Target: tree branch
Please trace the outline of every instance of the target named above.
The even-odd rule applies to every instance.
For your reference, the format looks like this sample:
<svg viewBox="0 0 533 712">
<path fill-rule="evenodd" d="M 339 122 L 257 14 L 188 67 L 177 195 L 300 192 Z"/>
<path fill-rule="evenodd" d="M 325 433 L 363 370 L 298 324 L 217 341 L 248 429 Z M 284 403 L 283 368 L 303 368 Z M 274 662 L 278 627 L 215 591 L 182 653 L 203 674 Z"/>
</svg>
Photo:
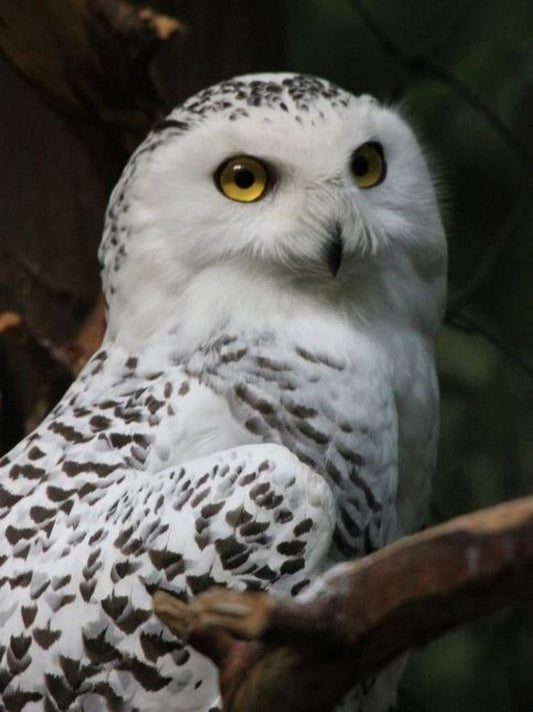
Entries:
<svg viewBox="0 0 533 712">
<path fill-rule="evenodd" d="M 155 613 L 180 637 L 189 637 L 192 643 L 217 663 L 226 712 L 263 712 L 274 709 L 289 709 L 293 712 L 329 711 L 354 684 L 377 673 L 392 659 L 409 648 L 427 642 L 449 628 L 531 596 L 533 589 L 533 497 L 471 514 L 406 538 L 366 558 L 334 567 L 299 599 L 277 598 L 266 593 L 243 593 L 213 588 L 186 605 L 164 592 L 154 594 Z M 242 637 L 254 639 L 247 643 Z"/>
<path fill-rule="evenodd" d="M 149 1 L 142 8 L 129 0 L 42 0 L 36 3 L 31 0 L 3 0 L 0 10 L 0 49 L 17 69 L 30 81 L 62 116 L 76 121 L 80 130 L 85 125 L 105 123 L 128 152 L 142 139 L 163 107 L 149 75 L 149 64 L 157 48 L 170 37 L 185 30 L 185 26 L 178 18 L 159 13 Z"/>
</svg>

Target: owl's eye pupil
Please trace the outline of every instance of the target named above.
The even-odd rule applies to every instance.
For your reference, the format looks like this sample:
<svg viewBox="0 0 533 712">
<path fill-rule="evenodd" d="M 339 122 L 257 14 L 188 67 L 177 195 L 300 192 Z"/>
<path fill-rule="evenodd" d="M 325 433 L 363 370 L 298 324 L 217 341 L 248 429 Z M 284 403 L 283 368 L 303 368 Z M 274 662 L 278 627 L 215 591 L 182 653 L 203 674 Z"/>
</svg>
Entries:
<svg viewBox="0 0 533 712">
<path fill-rule="evenodd" d="M 362 176 L 366 175 L 369 169 L 369 164 L 367 158 L 363 156 L 358 156 L 353 159 L 352 164 L 352 170 L 355 176 Z"/>
<path fill-rule="evenodd" d="M 213 176 L 215 183 L 225 197 L 243 203 L 253 203 L 263 196 L 267 188 L 270 177 L 267 168 L 263 162 L 251 156 L 238 156 L 227 160 L 218 167 Z"/>
<path fill-rule="evenodd" d="M 255 181 L 255 177 L 253 173 L 249 170 L 244 168 L 236 168 L 234 175 L 234 180 L 236 185 L 243 190 L 251 187 Z"/>
<path fill-rule="evenodd" d="M 350 162 L 350 166 L 351 172 L 357 186 L 363 189 L 371 188 L 380 184 L 385 178 L 387 170 L 384 151 L 382 145 L 375 141 L 369 141 L 358 147 L 352 154 Z"/>
</svg>

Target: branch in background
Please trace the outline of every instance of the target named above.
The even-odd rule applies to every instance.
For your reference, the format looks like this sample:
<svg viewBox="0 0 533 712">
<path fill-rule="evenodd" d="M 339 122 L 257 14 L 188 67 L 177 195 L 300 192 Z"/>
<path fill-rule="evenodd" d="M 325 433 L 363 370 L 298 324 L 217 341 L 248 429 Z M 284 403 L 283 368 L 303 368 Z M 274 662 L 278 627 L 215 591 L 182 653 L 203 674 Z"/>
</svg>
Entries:
<svg viewBox="0 0 533 712">
<path fill-rule="evenodd" d="M 462 311 L 448 311 L 445 317 L 445 322 L 455 328 L 472 335 L 480 335 L 504 354 L 507 359 L 518 369 L 533 379 L 533 364 L 516 349 L 509 345 L 504 338 L 497 333 L 495 329 L 489 326 L 479 317 L 473 317 L 461 310 Z"/>
<path fill-rule="evenodd" d="M 24 434 L 31 432 L 49 412 L 100 345 L 105 331 L 105 309 L 103 297 L 100 297 L 82 325 L 75 338 L 65 344 L 57 346 L 31 327 L 18 313 L 8 311 L 0 313 L 0 333 L 4 346 L 8 341 L 14 348 L 21 347 L 31 363 L 33 373 L 38 377 L 37 392 L 30 407 L 25 415 L 23 425 Z"/>
<path fill-rule="evenodd" d="M 10 61 L 39 91 L 44 98 L 63 116 L 79 124 L 77 128 L 82 131 L 84 125 L 105 123 L 128 154 L 145 135 L 163 108 L 149 74 L 149 64 L 160 45 L 174 35 L 184 32 L 185 28 L 180 19 L 158 12 L 149 2 L 142 8 L 127 0 L 42 0 L 36 4 L 33 0 L 3 0 L 0 10 L 0 49 Z"/>
<path fill-rule="evenodd" d="M 506 246 L 510 241 L 531 206 L 531 190 L 533 183 L 529 183 L 517 197 L 499 230 L 495 232 L 495 236 L 484 253 L 476 270 L 469 278 L 466 284 L 451 294 L 449 301 L 448 312 L 455 313 L 463 306 L 472 301 L 486 281 Z"/>
<path fill-rule="evenodd" d="M 62 346 L 62 350 L 71 368 L 73 375 L 77 376 L 94 353 L 100 348 L 106 329 L 106 320 L 105 299 L 101 294 L 89 314 L 82 324 L 75 338 L 69 343 Z"/>
<path fill-rule="evenodd" d="M 407 55 L 382 27 L 362 0 L 350 0 L 352 7 L 386 53 L 408 72 L 438 80 L 450 89 L 466 103 L 483 116 L 498 134 L 503 141 L 512 149 L 518 159 L 530 169 L 533 169 L 533 158 L 528 149 L 509 128 L 479 97 L 476 93 L 428 55 L 423 53 L 418 53 L 413 56 Z"/>
<path fill-rule="evenodd" d="M 293 712 L 328 712 L 354 684 L 375 674 L 397 655 L 414 646 L 425 643 L 452 627 L 524 599 L 530 599 L 533 592 L 533 497 L 470 514 L 406 538 L 363 559 L 331 568 L 301 599 L 277 598 L 268 594 L 212 589 L 185 604 L 162 591 L 154 594 L 155 613 L 180 637 L 188 637 L 193 645 L 212 658 L 219 668 L 225 712 L 269 712 L 273 709 L 289 709 Z"/>
</svg>

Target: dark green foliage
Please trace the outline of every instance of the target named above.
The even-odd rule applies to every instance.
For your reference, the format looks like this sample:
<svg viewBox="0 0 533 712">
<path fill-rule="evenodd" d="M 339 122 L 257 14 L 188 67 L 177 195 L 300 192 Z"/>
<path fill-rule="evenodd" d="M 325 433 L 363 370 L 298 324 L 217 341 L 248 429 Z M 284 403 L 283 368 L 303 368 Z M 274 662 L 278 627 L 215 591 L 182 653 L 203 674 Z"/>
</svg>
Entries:
<svg viewBox="0 0 533 712">
<path fill-rule="evenodd" d="M 432 522 L 532 492 L 533 483 L 533 203 L 533 4 L 529 0 L 476 2 L 468 0 L 286 0 L 286 19 L 289 68 L 325 76 L 357 93 L 366 92 L 401 106 L 427 148 L 439 181 L 450 246 L 450 308 L 455 318 L 462 313 L 479 326 L 482 334 L 472 335 L 447 324 L 437 348 L 442 394 L 442 428 L 439 466 L 435 481 Z M 404 684 L 408 693 L 400 704 L 400 710 L 424 709 L 428 712 L 454 712 L 521 711 L 533 709 L 533 606 L 521 606 L 452 633 L 413 655 Z"/>
</svg>

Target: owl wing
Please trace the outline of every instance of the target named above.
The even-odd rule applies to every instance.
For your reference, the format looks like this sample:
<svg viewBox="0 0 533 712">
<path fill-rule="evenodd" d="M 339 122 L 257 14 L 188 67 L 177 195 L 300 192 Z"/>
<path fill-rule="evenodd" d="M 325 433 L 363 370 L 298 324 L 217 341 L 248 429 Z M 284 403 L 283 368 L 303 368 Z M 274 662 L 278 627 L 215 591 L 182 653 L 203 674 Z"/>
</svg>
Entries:
<svg viewBox="0 0 533 712">
<path fill-rule="evenodd" d="M 216 701 L 218 692 L 213 664 L 170 634 L 153 615 L 150 594 L 160 588 L 184 599 L 214 584 L 297 593 L 321 568 L 331 543 L 335 517 L 332 493 L 323 480 L 281 445 L 244 445 L 157 472 L 117 472 L 105 478 L 88 477 L 83 490 L 64 490 L 63 507 L 55 514 L 53 526 L 34 527 L 33 533 L 19 532 L 31 546 L 25 558 L 8 557 L 0 567 L 0 617 L 5 648 L 0 670 L 4 704 L 27 699 L 51 709 L 98 706 L 104 700 L 125 709 L 166 709 L 171 701 L 191 710 L 208 710 Z M 43 501 L 44 491 L 37 490 L 12 506 L 12 521 L 25 520 L 25 512 Z"/>
</svg>

